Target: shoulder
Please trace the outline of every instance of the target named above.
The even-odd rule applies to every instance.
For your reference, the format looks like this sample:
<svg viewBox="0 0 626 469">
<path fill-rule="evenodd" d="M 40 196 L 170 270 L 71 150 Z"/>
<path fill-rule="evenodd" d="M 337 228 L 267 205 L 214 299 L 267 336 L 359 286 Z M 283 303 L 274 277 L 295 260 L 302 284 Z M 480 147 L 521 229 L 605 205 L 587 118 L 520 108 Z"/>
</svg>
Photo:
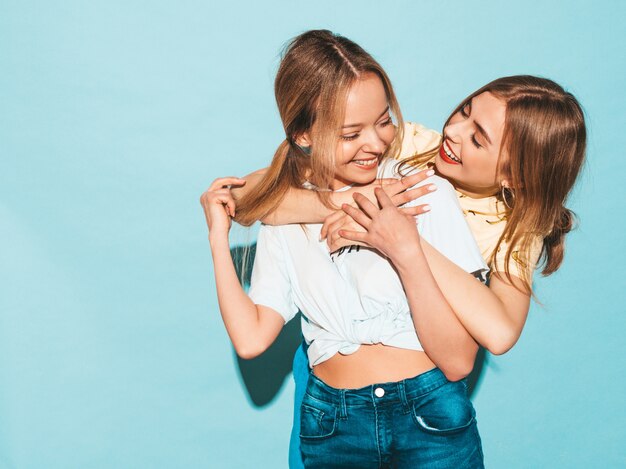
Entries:
<svg viewBox="0 0 626 469">
<path fill-rule="evenodd" d="M 456 204 L 458 204 L 457 194 L 454 188 L 450 182 L 446 179 L 437 175 L 434 175 L 429 177 L 423 181 L 415 185 L 414 187 L 417 187 L 429 184 L 434 184 L 438 189 L 431 194 L 437 199 L 441 199 L 452 200 Z"/>
<path fill-rule="evenodd" d="M 413 186 L 408 190 L 430 184 L 437 186 L 437 191 L 421 197 L 419 200 L 420 205 L 426 197 L 431 198 L 439 199 L 443 198 L 457 201 L 457 195 L 455 189 L 449 181 L 437 175 L 433 175 Z M 394 178 L 396 179 L 407 176 L 422 170 L 422 168 L 415 166 L 406 167 L 402 169 L 402 175 L 399 171 L 401 162 L 388 158 L 381 162 L 378 171 L 378 178 Z"/>
<path fill-rule="evenodd" d="M 489 223 L 493 224 L 497 218 L 497 220 L 506 220 L 506 211 L 504 205 L 494 196 L 475 198 L 470 197 L 462 193 L 457 191 L 457 196 L 463 209 L 473 212 L 475 214 L 481 215 L 489 219 L 493 218 Z"/>
<path fill-rule="evenodd" d="M 403 130 L 404 130 L 404 139 L 414 140 L 420 139 L 424 141 L 433 142 L 437 142 L 441 139 L 441 134 L 435 130 L 429 128 L 419 123 L 413 122 L 405 122 Z"/>
<path fill-rule="evenodd" d="M 398 171 L 400 162 L 390 157 L 387 157 L 381 162 L 378 168 L 377 177 L 380 178 L 394 178 L 396 179 L 401 177 Z"/>
<path fill-rule="evenodd" d="M 322 224 L 302 224 L 274 225 L 276 226 L 262 224 L 258 234 L 257 243 L 267 244 L 288 252 L 293 252 L 311 244 L 317 244 Z"/>
<path fill-rule="evenodd" d="M 456 199 L 457 197 L 456 192 L 452 184 L 446 179 L 442 177 L 437 175 L 433 175 L 423 182 L 435 184 L 439 190 L 441 190 L 447 194 L 452 195 Z"/>
<path fill-rule="evenodd" d="M 430 184 L 434 184 L 438 189 L 433 192 L 431 192 L 417 199 L 406 204 L 406 206 L 411 206 L 415 205 L 428 204 L 433 208 L 440 206 L 452 206 L 460 209 L 455 189 L 449 181 L 437 175 L 434 175 L 427 178 L 423 181 L 417 184 L 410 189 Z M 414 168 L 416 172 L 419 168 Z"/>
<path fill-rule="evenodd" d="M 285 244 L 285 227 L 289 226 L 291 225 L 271 225 L 261 224 L 258 233 L 257 239 L 257 243 L 270 243 L 276 245 L 281 245 Z"/>
<path fill-rule="evenodd" d="M 404 122 L 402 146 L 399 159 L 403 159 L 411 157 L 415 155 L 433 150 L 439 145 L 441 138 L 440 133 L 434 130 L 428 128 L 418 123 L 410 122 Z"/>
</svg>

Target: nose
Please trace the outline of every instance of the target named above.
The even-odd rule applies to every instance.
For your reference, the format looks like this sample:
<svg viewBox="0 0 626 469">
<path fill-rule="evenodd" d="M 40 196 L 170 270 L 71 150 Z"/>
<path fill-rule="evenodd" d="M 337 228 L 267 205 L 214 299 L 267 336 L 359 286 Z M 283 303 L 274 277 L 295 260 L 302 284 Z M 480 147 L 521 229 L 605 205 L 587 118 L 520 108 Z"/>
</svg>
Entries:
<svg viewBox="0 0 626 469">
<path fill-rule="evenodd" d="M 452 123 L 448 123 L 444 130 L 445 137 L 454 143 L 460 143 L 461 138 L 463 131 L 463 125 L 464 121 L 460 121 Z"/>
<path fill-rule="evenodd" d="M 367 139 L 363 146 L 363 150 L 370 153 L 381 154 L 387 149 L 387 145 L 375 129 L 371 129 L 367 135 Z"/>
<path fill-rule="evenodd" d="M 461 144 L 464 139 L 468 139 L 471 135 L 474 130 L 473 125 L 470 119 L 463 119 L 453 122 L 449 122 L 446 126 L 444 130 L 445 135 L 452 143 Z"/>
</svg>

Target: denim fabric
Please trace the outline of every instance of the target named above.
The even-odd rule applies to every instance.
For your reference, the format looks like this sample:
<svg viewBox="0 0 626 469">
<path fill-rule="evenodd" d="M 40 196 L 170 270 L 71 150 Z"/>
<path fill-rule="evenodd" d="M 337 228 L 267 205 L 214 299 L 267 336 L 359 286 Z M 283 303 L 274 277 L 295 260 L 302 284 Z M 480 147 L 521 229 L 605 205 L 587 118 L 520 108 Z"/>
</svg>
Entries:
<svg viewBox="0 0 626 469">
<path fill-rule="evenodd" d="M 383 383 L 352 390 L 337 389 L 330 387 L 314 376 L 310 375 L 300 411 L 300 446 L 305 468 L 419 468 L 434 469 L 483 468 L 483 456 L 473 407 L 467 396 L 465 381 L 449 382 L 440 370 L 434 369 L 413 378 L 394 383 Z"/>
<path fill-rule="evenodd" d="M 289 451 L 289 469 L 304 469 L 300 447 L 300 410 L 306 389 L 310 373 L 306 351 L 306 344 L 304 341 L 294 354 L 293 365 L 293 376 L 295 383 L 294 410 L 293 417 L 293 425 L 291 433 Z"/>
</svg>

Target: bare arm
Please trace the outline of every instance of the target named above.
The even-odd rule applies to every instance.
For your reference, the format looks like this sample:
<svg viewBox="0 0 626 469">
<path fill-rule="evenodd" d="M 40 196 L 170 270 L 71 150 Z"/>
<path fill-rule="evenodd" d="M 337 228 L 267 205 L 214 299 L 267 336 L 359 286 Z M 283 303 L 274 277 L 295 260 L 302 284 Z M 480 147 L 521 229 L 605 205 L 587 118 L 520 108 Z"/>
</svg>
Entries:
<svg viewBox="0 0 626 469">
<path fill-rule="evenodd" d="M 234 202 L 226 185 L 241 184 L 241 180 L 234 178 L 222 178 L 215 181 L 201 197 L 200 201 L 203 207 L 209 231 L 209 238 L 214 266 L 214 271 L 220 311 L 229 336 L 238 355 L 243 358 L 248 359 L 257 356 L 267 349 L 278 335 L 284 324 L 284 320 L 279 313 L 270 308 L 254 304 L 244 291 L 238 279 L 230 251 L 228 236 L 231 223 L 231 216 L 234 212 Z"/>
<path fill-rule="evenodd" d="M 338 211 L 324 205 L 314 190 L 290 188 L 284 199 L 280 203 L 277 209 L 261 221 L 270 225 L 282 225 L 296 223 L 322 223 L 329 216 Z M 375 200 L 373 193 L 375 187 L 384 186 L 386 192 L 398 206 L 406 203 L 436 189 L 436 186 L 424 186 L 407 190 L 433 174 L 430 170 L 424 170 L 398 180 L 393 179 L 377 180 L 367 185 L 355 187 L 350 190 L 332 193 L 331 200 L 333 204 L 338 207 L 345 203 L 352 203 L 353 194 L 357 191 L 364 194 L 371 200 Z M 258 184 L 265 174 L 266 168 L 256 171 L 244 177 L 245 185 L 231 189 L 233 198 L 237 200 L 245 195 Z M 424 205 L 419 205 L 404 210 L 409 214 L 418 215 L 428 209 Z"/>
<path fill-rule="evenodd" d="M 350 240 L 364 242 L 377 249 L 389 258 L 396 268 L 403 284 L 412 315 L 413 321 L 420 341 L 431 360 L 443 371 L 447 378 L 454 381 L 464 378 L 471 372 L 478 348 L 477 344 L 460 322 L 445 297 L 426 262 L 414 218 L 399 211 L 383 191 L 377 189 L 376 193 L 381 209 L 359 194 L 355 195 L 355 199 L 361 208 L 361 211 L 344 204 L 344 210 L 366 229 L 366 233 L 342 231 L 342 236 Z"/>
<path fill-rule="evenodd" d="M 490 287 L 478 282 L 475 278 L 458 267 L 426 242 L 422 239 L 422 246 L 431 271 L 437 280 L 443 287 L 443 294 L 461 322 L 476 341 L 492 353 L 497 355 L 505 353 L 516 343 L 520 336 L 525 323 L 530 305 L 530 296 L 522 292 L 522 280 L 512 275 L 513 284 L 509 283 L 504 274 L 492 273 Z"/>
<path fill-rule="evenodd" d="M 290 189 L 275 211 L 260 221 L 270 225 L 282 225 L 296 223 L 318 223 L 332 213 L 333 210 L 325 206 L 314 191 L 303 189 Z M 262 168 L 242 178 L 247 182 L 242 187 L 232 188 L 232 197 L 237 200 L 244 196 L 258 184 L 264 176 L 266 169 Z"/>
</svg>

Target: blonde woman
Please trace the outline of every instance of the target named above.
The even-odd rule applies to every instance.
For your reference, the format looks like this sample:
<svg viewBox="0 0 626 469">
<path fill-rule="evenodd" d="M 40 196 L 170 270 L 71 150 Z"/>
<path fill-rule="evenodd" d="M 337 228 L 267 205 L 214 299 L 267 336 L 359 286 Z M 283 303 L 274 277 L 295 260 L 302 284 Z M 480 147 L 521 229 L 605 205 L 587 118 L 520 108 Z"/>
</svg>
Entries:
<svg viewBox="0 0 626 469">
<path fill-rule="evenodd" d="M 332 196 L 351 188 L 367 185 L 392 168 L 384 163 L 388 156 L 397 156 L 401 141 L 402 119 L 390 82 L 379 64 L 355 43 L 326 31 L 309 31 L 291 41 L 276 76 L 275 93 L 286 136 L 259 182 L 235 203 L 227 186 L 245 182 L 234 178 L 217 179 L 201 199 L 207 220 L 220 310 L 229 335 L 239 356 L 250 358 L 263 352 L 273 341 L 286 321 L 301 309 L 311 371 L 300 410 L 301 449 L 305 467 L 483 467 L 482 454 L 474 413 L 463 379 L 471 370 L 478 346 L 458 320 L 428 268 L 419 268 L 420 282 L 408 298 L 404 295 L 401 278 L 388 260 L 371 249 L 349 249 L 331 256 L 319 237 L 321 225 L 261 226 L 249 296 L 239 284 L 229 249 L 228 233 L 233 215 L 244 224 L 267 216 L 304 186 L 323 207 L 331 207 Z M 464 271 L 479 275 L 487 269 L 462 215 L 450 184 L 433 176 L 421 189 L 431 209 L 420 217 L 420 233 Z M 391 122 L 395 115 L 400 131 Z"/>
</svg>

